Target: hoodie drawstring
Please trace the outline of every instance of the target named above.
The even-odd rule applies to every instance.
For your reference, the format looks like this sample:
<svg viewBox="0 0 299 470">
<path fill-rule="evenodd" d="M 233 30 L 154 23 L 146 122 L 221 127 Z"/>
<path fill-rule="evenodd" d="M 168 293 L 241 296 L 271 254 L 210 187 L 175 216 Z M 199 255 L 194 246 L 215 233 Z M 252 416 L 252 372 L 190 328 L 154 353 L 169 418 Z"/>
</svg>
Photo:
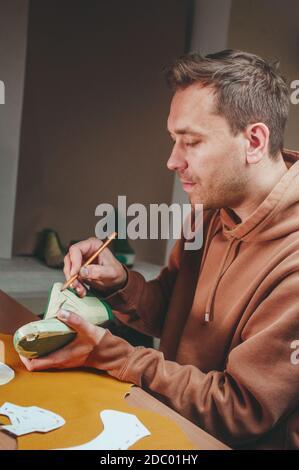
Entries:
<svg viewBox="0 0 299 470">
<path fill-rule="evenodd" d="M 209 322 L 209 321 L 213 320 L 213 304 L 217 288 L 220 281 L 222 277 L 225 273 L 236 257 L 239 248 L 242 241 L 241 239 L 234 239 L 234 238 L 230 240 L 227 250 L 220 267 L 219 272 L 213 287 L 210 292 L 207 302 L 206 311 L 204 317 L 205 322 Z M 224 268 L 230 253 L 232 247 L 235 241 L 235 248 L 233 256 L 229 264 Z"/>
<path fill-rule="evenodd" d="M 212 240 L 215 235 L 216 235 L 217 231 L 221 229 L 218 225 L 219 224 L 218 219 L 218 215 L 219 211 L 216 211 L 212 218 L 211 219 L 207 233 L 206 237 L 206 243 L 205 243 L 202 257 L 200 267 L 200 272 L 205 262 L 206 257 Z M 215 222 L 216 220 L 216 224 L 215 226 Z"/>
</svg>

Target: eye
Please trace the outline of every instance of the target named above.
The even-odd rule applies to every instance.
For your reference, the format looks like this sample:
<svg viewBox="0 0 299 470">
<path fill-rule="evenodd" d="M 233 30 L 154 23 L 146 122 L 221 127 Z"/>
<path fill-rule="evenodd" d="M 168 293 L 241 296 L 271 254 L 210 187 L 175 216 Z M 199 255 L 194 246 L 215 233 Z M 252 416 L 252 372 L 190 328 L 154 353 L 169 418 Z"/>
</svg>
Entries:
<svg viewBox="0 0 299 470">
<path fill-rule="evenodd" d="M 194 147 L 200 143 L 199 141 L 194 141 L 196 142 L 186 142 L 186 146 L 189 147 Z"/>
</svg>

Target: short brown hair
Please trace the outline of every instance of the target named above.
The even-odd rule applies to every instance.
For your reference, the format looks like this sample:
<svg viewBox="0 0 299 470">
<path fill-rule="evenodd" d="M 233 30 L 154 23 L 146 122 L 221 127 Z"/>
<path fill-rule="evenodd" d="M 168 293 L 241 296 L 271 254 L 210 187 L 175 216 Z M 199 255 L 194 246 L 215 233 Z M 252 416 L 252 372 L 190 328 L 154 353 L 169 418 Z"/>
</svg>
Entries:
<svg viewBox="0 0 299 470">
<path fill-rule="evenodd" d="M 278 70 L 278 61 L 271 63 L 254 54 L 236 50 L 224 50 L 217 53 L 208 55 L 204 57 L 196 53 L 191 53 L 181 57 L 165 70 L 168 84 L 173 91 L 186 87 L 194 83 L 198 82 L 205 86 L 209 86 L 215 89 L 216 97 L 216 112 L 226 118 L 234 135 L 242 131 L 250 124 L 257 122 L 262 122 L 268 126 L 270 132 L 269 143 L 269 152 L 273 159 L 283 147 L 283 139 L 289 111 L 289 90 L 285 80 Z"/>
</svg>

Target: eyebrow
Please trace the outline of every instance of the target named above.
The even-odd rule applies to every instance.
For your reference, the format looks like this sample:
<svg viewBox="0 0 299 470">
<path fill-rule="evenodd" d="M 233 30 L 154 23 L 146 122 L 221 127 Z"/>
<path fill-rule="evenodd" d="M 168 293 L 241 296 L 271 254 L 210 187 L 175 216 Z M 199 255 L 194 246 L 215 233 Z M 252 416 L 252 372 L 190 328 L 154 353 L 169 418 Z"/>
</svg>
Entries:
<svg viewBox="0 0 299 470">
<path fill-rule="evenodd" d="M 189 127 L 187 125 L 187 127 L 179 129 L 174 130 L 174 132 L 170 132 L 169 130 L 167 131 L 171 134 L 174 134 L 172 133 L 183 135 L 187 134 L 197 136 L 203 136 L 204 134 L 202 132 L 193 130 Z"/>
</svg>

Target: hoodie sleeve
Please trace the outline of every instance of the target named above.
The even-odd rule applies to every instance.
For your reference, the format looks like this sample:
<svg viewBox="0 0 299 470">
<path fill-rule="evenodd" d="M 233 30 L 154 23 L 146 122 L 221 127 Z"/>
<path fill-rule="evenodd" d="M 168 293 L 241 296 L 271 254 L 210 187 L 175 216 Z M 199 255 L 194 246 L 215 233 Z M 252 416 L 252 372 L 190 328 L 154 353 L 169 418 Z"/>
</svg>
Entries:
<svg viewBox="0 0 299 470">
<path fill-rule="evenodd" d="M 103 298 L 111 305 L 115 315 L 121 322 L 134 329 L 150 336 L 160 337 L 172 292 L 182 261 L 185 241 L 183 235 L 175 244 L 170 256 L 168 264 L 156 279 L 147 282 L 141 274 L 137 272 L 127 270 L 128 278 L 125 287 L 110 295 Z M 216 214 L 214 210 L 207 210 L 203 212 L 202 225 L 203 223 L 203 241 L 209 228 L 211 220 Z"/>
<path fill-rule="evenodd" d="M 133 383 L 156 395 L 159 399 L 202 428 L 233 447 L 250 443 L 272 429 L 280 419 L 294 409 L 298 404 L 299 365 L 292 358 L 294 341 L 299 340 L 299 304 L 298 295 L 299 273 L 295 272 L 282 280 L 249 317 L 241 333 L 241 343 L 228 354 L 226 366 L 223 371 L 211 371 L 205 374 L 193 365 L 182 365 L 165 359 L 162 353 L 156 350 L 130 346 L 117 367 L 107 370 L 110 374 L 119 379 Z M 108 348 L 112 335 L 106 335 L 104 341 Z M 111 355 L 118 355 L 116 346 Z"/>
<path fill-rule="evenodd" d="M 179 267 L 181 252 L 183 245 L 183 240 L 178 240 L 173 249 L 167 266 L 163 268 L 159 275 L 156 279 L 147 282 L 141 274 L 137 272 L 127 270 L 128 277 L 127 282 L 124 288 L 111 295 L 104 298 L 111 305 L 114 314 L 120 321 L 128 326 L 148 335 L 158 337 L 160 336 L 172 291 L 176 278 Z"/>
</svg>

